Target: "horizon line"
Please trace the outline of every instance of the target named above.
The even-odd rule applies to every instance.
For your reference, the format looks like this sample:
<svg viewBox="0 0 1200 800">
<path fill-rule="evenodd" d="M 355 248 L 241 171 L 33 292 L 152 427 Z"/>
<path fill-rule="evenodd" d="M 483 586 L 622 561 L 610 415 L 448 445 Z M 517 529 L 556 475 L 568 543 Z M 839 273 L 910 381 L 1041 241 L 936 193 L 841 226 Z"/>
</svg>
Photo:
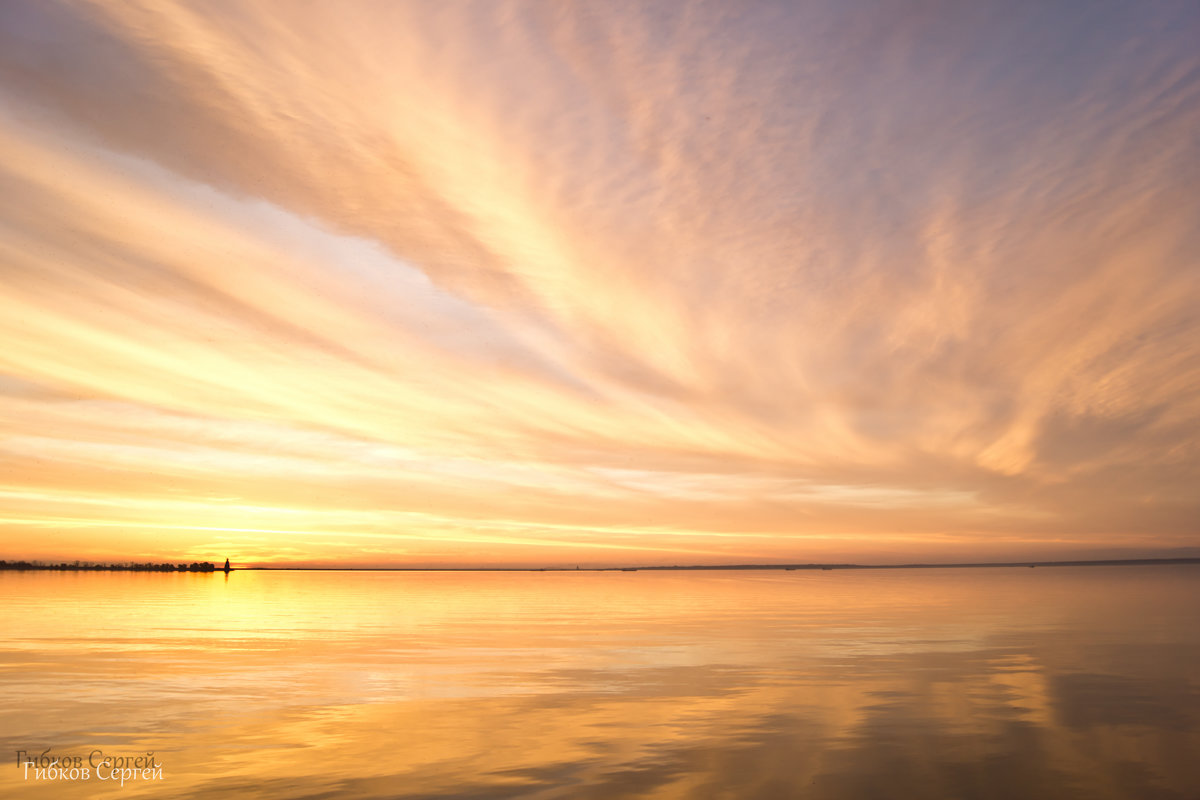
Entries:
<svg viewBox="0 0 1200 800">
<path fill-rule="evenodd" d="M 375 567 L 291 566 L 255 566 L 234 568 L 249 571 L 346 571 L 375 572 L 394 571 L 417 572 L 439 571 L 444 572 L 566 572 L 643 571 L 792 570 L 870 569 L 971 568 L 1004 567 L 1102 566 L 1193 564 L 1200 564 L 1200 557 L 1162 557 L 1138 559 L 1082 559 L 1043 561 L 967 562 L 917 562 L 897 564 L 864 564 L 844 562 L 766 563 L 698 565 L 652 565 L 548 567 Z"/>
<path fill-rule="evenodd" d="M 1200 557 L 1181 556 L 1137 559 L 1078 559 L 1043 561 L 965 562 L 916 562 L 897 564 L 864 564 L 844 562 L 762 563 L 700 565 L 664 565 L 507 567 L 497 566 L 462 566 L 454 567 L 416 566 L 358 566 L 230 566 L 228 571 L 342 571 L 365 572 L 573 572 L 640 571 L 714 571 L 817 570 L 856 569 L 867 570 L 906 569 L 937 569 L 1096 566 L 1123 566 L 1200 564 Z M 157 562 L 94 562 L 74 561 L 14 560 L 0 559 L 0 570 L 115 571 L 135 571 L 138 566 L 155 566 Z M 216 566 L 213 571 L 224 574 L 227 570 Z M 181 563 L 163 561 L 161 565 Z M 206 574 L 203 570 L 184 570 Z M 209 564 L 213 562 L 195 562 L 199 564 Z"/>
</svg>

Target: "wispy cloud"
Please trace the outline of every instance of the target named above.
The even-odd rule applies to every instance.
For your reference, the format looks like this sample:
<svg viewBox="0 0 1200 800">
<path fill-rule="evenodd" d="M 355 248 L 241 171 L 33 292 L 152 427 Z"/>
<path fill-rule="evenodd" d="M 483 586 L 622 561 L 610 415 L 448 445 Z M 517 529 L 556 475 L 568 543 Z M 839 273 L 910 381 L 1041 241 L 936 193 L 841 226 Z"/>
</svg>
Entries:
<svg viewBox="0 0 1200 800">
<path fill-rule="evenodd" d="M 1200 523 L 1200 144 L 1200 14 L 1176 3 L 1094 4 L 1086 9 L 911 3 L 588 8 L 533 3 L 292 5 L 44 2 L 0 6 L 0 485 L 5 553 L 28 555 L 32 530 L 45 554 L 195 551 L 211 544 L 259 558 L 273 547 L 293 559 L 421 563 L 1007 556 L 1196 546 Z"/>
</svg>

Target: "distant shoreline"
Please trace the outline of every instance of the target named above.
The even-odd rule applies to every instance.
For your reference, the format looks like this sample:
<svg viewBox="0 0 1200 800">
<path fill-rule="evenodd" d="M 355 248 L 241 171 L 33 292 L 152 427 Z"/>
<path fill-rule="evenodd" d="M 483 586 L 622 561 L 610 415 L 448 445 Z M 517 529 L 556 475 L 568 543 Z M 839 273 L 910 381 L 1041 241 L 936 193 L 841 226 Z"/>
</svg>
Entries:
<svg viewBox="0 0 1200 800">
<path fill-rule="evenodd" d="M 1188 558 L 1128 559 L 1052 561 L 934 563 L 917 563 L 886 565 L 841 563 L 700 565 L 587 567 L 327 567 L 243 567 L 247 571 L 337 571 L 368 572 L 623 572 L 646 571 L 775 571 L 815 570 L 822 571 L 845 570 L 928 569 L 948 569 L 1002 567 L 1012 568 L 1021 567 L 1130 566 L 1200 564 L 1200 557 Z"/>
<path fill-rule="evenodd" d="M 1184 565 L 1200 565 L 1200 557 L 1183 558 L 986 562 L 881 564 L 830 563 L 700 565 L 585 567 L 285 567 L 262 566 L 219 568 L 207 562 L 184 564 L 115 563 L 95 564 L 82 562 L 0 561 L 0 571 L 134 572 L 209 574 L 224 574 L 235 571 L 367 572 L 571 572 L 706 571 L 800 571 L 1005 568 Z"/>
<path fill-rule="evenodd" d="M 134 562 L 122 562 L 108 563 L 77 560 L 69 562 L 43 562 L 39 560 L 24 560 L 12 561 L 0 560 L 0 571 L 28 571 L 33 570 L 83 572 L 147 572 L 168 573 L 179 572 L 207 574 L 212 573 L 226 573 L 234 570 L 229 566 L 219 567 L 210 562 L 170 563 Z"/>
</svg>

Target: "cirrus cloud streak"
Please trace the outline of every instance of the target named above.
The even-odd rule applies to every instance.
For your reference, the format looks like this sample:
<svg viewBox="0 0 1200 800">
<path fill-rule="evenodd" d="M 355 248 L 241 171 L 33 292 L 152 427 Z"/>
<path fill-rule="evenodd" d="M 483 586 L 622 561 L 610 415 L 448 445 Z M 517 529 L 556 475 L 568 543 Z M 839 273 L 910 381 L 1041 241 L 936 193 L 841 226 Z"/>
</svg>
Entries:
<svg viewBox="0 0 1200 800">
<path fill-rule="evenodd" d="M 1200 60 L 1193 51 L 1200 15 L 1176 3 L 1094 4 L 1072 16 L 1063 7 L 905 3 L 696 5 L 673 11 L 619 4 L 582 11 L 546 5 L 50 3 L 0 6 L 0 443 L 3 550 L 13 555 L 198 555 L 336 563 L 477 564 L 1009 558 L 1097 553 L 1161 554 L 1196 547 L 1200 523 L 1200 199 Z"/>
</svg>

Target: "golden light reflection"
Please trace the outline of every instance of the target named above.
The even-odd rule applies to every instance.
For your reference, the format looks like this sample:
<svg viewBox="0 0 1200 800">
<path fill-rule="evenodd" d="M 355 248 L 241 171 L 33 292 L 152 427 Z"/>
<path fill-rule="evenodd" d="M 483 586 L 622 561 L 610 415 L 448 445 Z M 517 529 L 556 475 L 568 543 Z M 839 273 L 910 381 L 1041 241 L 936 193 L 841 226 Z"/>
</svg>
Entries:
<svg viewBox="0 0 1200 800">
<path fill-rule="evenodd" d="M 0 714 L 0 744 L 29 748 L 7 731 L 52 742 L 59 754 L 102 749 L 157 753 L 167 783 L 126 787 L 133 796 L 259 794 L 266 797 L 333 791 L 345 797 L 501 795 L 507 791 L 551 797 L 694 797 L 698 793 L 745 796 L 802 787 L 815 798 L 862 798 L 870 781 L 884 780 L 901 792 L 957 798 L 981 781 L 1010 797 L 1069 788 L 1120 798 L 1195 784 L 1196 700 L 1188 673 L 1197 644 L 1186 601 L 1194 595 L 1194 568 L 1131 568 L 850 571 L 762 574 L 236 572 L 231 575 L 2 573 L 0 579 L 13 611 L 0 670 L 6 685 L 25 687 Z M 43 787 L 15 780 L 11 769 L 0 773 L 4 796 L 35 797 Z M 95 785 L 61 785 L 62 797 L 91 796 Z M 107 596 L 103 610 L 90 601 L 100 581 Z"/>
</svg>

